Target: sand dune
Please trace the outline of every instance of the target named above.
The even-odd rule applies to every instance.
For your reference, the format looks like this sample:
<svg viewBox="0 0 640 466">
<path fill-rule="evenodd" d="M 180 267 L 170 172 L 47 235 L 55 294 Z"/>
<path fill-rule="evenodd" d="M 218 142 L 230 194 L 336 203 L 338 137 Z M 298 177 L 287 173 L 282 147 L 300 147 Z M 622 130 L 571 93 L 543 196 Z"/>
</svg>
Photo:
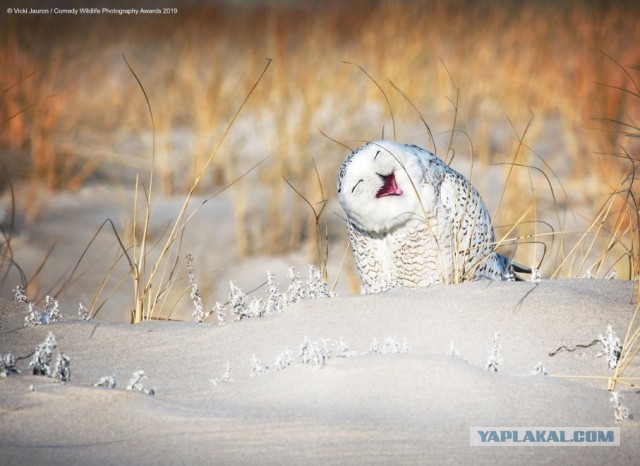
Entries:
<svg viewBox="0 0 640 466">
<path fill-rule="evenodd" d="M 591 342 L 611 325 L 622 339 L 635 305 L 630 303 L 635 283 L 587 279 L 514 283 L 478 282 L 416 290 L 399 290 L 376 296 L 352 296 L 309 300 L 288 307 L 284 312 L 220 326 L 187 322 L 153 322 L 131 325 L 92 321 L 84 322 L 68 317 L 59 323 L 23 328 L 24 306 L 4 300 L 0 317 L 0 352 L 25 356 L 52 331 L 61 351 L 71 359 L 71 381 L 64 383 L 47 377 L 28 375 L 27 360 L 17 362 L 23 373 L 0 380 L 0 456 L 3 464 L 174 464 L 178 462 L 229 464 L 341 464 L 496 463 L 500 464 L 568 462 L 581 464 L 633 462 L 640 452 L 640 430 L 636 419 L 616 423 L 605 379 L 568 379 L 557 375 L 610 376 L 605 358 L 598 358 L 599 346 L 548 356 L 555 348 Z M 469 447 L 469 426 L 576 427 L 621 427 L 621 447 Z M 299 349 L 305 338 L 333 354 L 321 368 L 298 361 Z M 155 387 L 155 396 L 124 390 L 132 373 L 140 368 L 146 372 L 145 388 Z M 502 337 L 502 358 L 497 373 L 484 370 L 497 330 Z M 634 413 L 640 412 L 637 387 L 620 386 L 624 404 Z M 374 337 L 381 351 L 387 337 L 406 345 L 402 353 L 370 353 Z M 276 370 L 275 358 L 289 347 L 295 360 L 284 370 Z M 115 375 L 116 389 L 93 387 L 105 375 Z M 251 377 L 253 355 L 269 369 Z M 351 357 L 337 357 L 340 341 L 349 346 Z M 547 370 L 548 376 L 529 374 L 540 361 Z M 231 381 L 220 380 L 229 361 Z M 460 356 L 447 356 L 452 340 Z"/>
</svg>

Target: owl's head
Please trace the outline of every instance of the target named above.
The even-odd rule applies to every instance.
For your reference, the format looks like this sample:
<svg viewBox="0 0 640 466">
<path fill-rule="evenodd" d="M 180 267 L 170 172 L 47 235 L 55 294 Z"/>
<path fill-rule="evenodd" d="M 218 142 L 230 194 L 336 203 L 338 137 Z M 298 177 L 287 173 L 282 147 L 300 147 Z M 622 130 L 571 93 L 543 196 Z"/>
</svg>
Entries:
<svg viewBox="0 0 640 466">
<path fill-rule="evenodd" d="M 337 186 L 338 199 L 349 219 L 358 229 L 368 233 L 384 234 L 418 216 L 422 217 L 421 199 L 419 194 L 424 173 L 425 161 L 421 153 L 432 155 L 419 148 L 385 140 L 380 140 L 367 143 L 353 151 L 347 158 L 340 169 Z"/>
</svg>

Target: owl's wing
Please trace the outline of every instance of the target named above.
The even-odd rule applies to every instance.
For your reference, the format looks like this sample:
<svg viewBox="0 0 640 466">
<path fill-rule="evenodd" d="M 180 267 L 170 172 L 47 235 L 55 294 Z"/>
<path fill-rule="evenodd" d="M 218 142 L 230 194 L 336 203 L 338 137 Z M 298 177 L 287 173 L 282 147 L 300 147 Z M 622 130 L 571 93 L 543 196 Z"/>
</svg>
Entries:
<svg viewBox="0 0 640 466">
<path fill-rule="evenodd" d="M 484 277 L 494 278 L 494 276 L 503 277 L 507 271 L 506 264 L 496 260 L 495 245 L 495 237 L 489 212 L 479 193 L 466 178 L 448 166 L 439 188 L 439 197 L 447 228 L 451 233 L 450 242 L 453 254 L 453 272 L 455 281 L 461 281 Z"/>
<path fill-rule="evenodd" d="M 436 245 L 437 262 L 439 279 L 447 283 L 454 283 L 471 279 L 477 276 L 485 262 L 494 253 L 495 239 L 489 213 L 479 193 L 465 177 L 447 165 L 444 161 L 428 151 L 412 147 L 423 168 L 423 175 L 420 188 L 421 200 L 427 219 L 428 230 Z"/>
<path fill-rule="evenodd" d="M 364 294 L 383 292 L 398 286 L 397 274 L 396 270 L 386 237 L 375 238 L 367 235 L 358 230 L 351 222 L 347 222 L 350 241 L 354 254 L 356 266 L 362 283 L 361 293 Z"/>
</svg>

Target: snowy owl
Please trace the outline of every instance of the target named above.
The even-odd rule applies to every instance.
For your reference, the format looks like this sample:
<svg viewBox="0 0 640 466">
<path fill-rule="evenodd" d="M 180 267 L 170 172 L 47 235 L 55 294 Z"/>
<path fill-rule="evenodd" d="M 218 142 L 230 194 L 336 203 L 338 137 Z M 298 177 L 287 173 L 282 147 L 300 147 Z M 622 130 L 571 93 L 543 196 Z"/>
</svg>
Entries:
<svg viewBox="0 0 640 466">
<path fill-rule="evenodd" d="M 362 284 L 362 293 L 376 293 L 396 287 L 424 287 L 434 283 L 453 283 L 484 278 L 495 280 L 516 280 L 515 272 L 530 272 L 526 268 L 495 252 L 495 239 L 489 213 L 478 192 L 466 178 L 451 168 L 437 156 L 415 145 L 407 145 L 385 140 L 368 142 L 353 151 L 346 159 L 340 169 L 337 182 L 338 199 L 347 216 L 347 225 L 356 265 Z"/>
</svg>

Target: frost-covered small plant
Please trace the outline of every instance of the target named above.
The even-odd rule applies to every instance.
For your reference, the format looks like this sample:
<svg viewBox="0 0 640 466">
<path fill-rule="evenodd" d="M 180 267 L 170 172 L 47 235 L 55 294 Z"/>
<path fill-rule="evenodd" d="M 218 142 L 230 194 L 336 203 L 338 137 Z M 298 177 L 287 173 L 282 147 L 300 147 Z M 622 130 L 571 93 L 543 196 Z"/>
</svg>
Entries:
<svg viewBox="0 0 640 466">
<path fill-rule="evenodd" d="M 327 341 L 323 339 L 323 345 L 321 348 L 317 342 L 312 342 L 306 336 L 299 349 L 299 354 L 298 358 L 301 363 L 317 367 L 322 368 L 330 358 L 331 354 L 327 346 Z"/>
<path fill-rule="evenodd" d="M 193 265 L 193 257 L 190 253 L 186 255 L 186 264 L 187 272 L 191 290 L 190 297 L 194 304 L 194 310 L 192 314 L 197 325 L 198 324 L 204 322 L 205 315 L 201 294 L 198 287 L 194 272 Z"/>
<path fill-rule="evenodd" d="M 149 389 L 145 388 L 142 382 L 147 378 L 145 374 L 144 370 L 136 370 L 132 375 L 131 379 L 130 379 L 126 388 L 127 391 L 139 391 L 148 395 L 151 396 L 155 395 L 156 387 Z"/>
<path fill-rule="evenodd" d="M 311 359 L 310 355 L 312 350 L 311 347 L 312 343 L 306 335 L 304 339 L 300 345 L 298 353 L 298 358 L 300 362 L 304 364 L 308 364 Z"/>
<path fill-rule="evenodd" d="M 455 346 L 454 340 L 452 340 L 450 344 L 449 350 L 447 351 L 447 355 L 451 357 L 456 357 L 461 358 L 461 355 Z"/>
<path fill-rule="evenodd" d="M 248 315 L 250 317 L 262 317 L 266 311 L 266 307 L 263 302 L 260 298 L 253 297 L 247 309 Z"/>
<path fill-rule="evenodd" d="M 542 362 L 538 362 L 534 369 L 529 373 L 532 375 L 547 375 L 548 373 Z"/>
<path fill-rule="evenodd" d="M 40 375 L 51 376 L 53 373 L 53 368 L 51 367 L 51 363 L 54 350 L 57 348 L 57 344 L 55 336 L 52 332 L 49 332 L 44 342 L 38 345 L 29 364 L 29 368 L 32 372 L 33 375 Z"/>
<path fill-rule="evenodd" d="M 62 317 L 63 317 L 59 310 L 59 305 L 58 301 L 54 299 L 47 295 L 45 298 L 45 308 L 42 314 L 41 319 L 42 323 L 45 324 L 53 323 L 57 321 Z"/>
<path fill-rule="evenodd" d="M 307 293 L 304 287 L 304 285 L 298 273 L 296 272 L 294 267 L 290 267 L 288 271 L 287 276 L 290 282 L 287 289 L 286 294 L 286 303 L 291 304 L 307 299 Z"/>
<path fill-rule="evenodd" d="M 59 305 L 58 301 L 46 295 L 44 308 L 41 313 L 31 302 L 28 302 L 27 315 L 25 318 L 25 326 L 29 327 L 37 325 L 54 323 L 59 320 L 62 316 L 59 309 Z"/>
<path fill-rule="evenodd" d="M 402 342 L 400 348 L 400 354 L 407 354 L 411 351 L 409 347 L 407 338 L 405 337 Z"/>
<path fill-rule="evenodd" d="M 257 358 L 255 354 L 253 354 L 251 360 L 250 359 L 251 368 L 250 377 L 254 377 L 265 373 L 268 371 L 268 367 L 263 364 L 260 359 Z"/>
<path fill-rule="evenodd" d="M 492 348 L 486 364 L 485 366 L 485 370 L 490 371 L 497 372 L 499 364 L 502 362 L 501 350 L 502 342 L 499 331 L 497 331 L 494 336 Z"/>
<path fill-rule="evenodd" d="M 379 343 L 377 339 L 377 338 L 374 337 L 370 345 L 368 353 L 375 354 L 381 353 L 381 351 Z"/>
<path fill-rule="evenodd" d="M 242 289 L 235 285 L 234 281 L 230 281 L 230 291 L 228 299 L 231 305 L 231 314 L 234 318 L 234 320 L 239 321 L 246 317 L 250 317 L 250 313 L 248 311 L 247 300 L 247 296 Z"/>
<path fill-rule="evenodd" d="M 111 389 L 115 389 L 116 385 L 116 381 L 115 376 L 111 375 L 109 376 L 105 376 L 101 377 L 99 381 L 92 386 L 97 387 L 105 387 Z"/>
<path fill-rule="evenodd" d="M 21 285 L 17 285 L 15 289 L 14 290 L 14 299 L 19 302 L 20 302 L 27 304 L 31 302 L 28 298 L 24 289 Z"/>
<path fill-rule="evenodd" d="M 146 378 L 144 370 L 138 370 L 133 373 L 131 378 L 128 383 L 126 390 L 130 391 L 135 390 L 141 391 L 144 387 L 142 381 Z"/>
<path fill-rule="evenodd" d="M 385 340 L 381 350 L 379 351 L 383 354 L 393 354 L 397 353 L 402 354 L 406 354 L 410 352 L 408 345 L 406 337 L 401 344 L 400 342 L 388 336 Z"/>
<path fill-rule="evenodd" d="M 212 310 L 207 313 L 207 317 L 213 314 L 215 314 L 217 321 L 218 325 L 224 325 L 226 324 L 226 320 L 224 314 L 224 305 L 218 302 L 217 301 L 212 309 Z"/>
<path fill-rule="evenodd" d="M 232 370 L 231 369 L 231 364 L 229 360 L 225 364 L 225 371 L 221 377 L 220 380 L 225 383 L 229 383 L 233 381 L 232 375 L 231 374 Z"/>
<path fill-rule="evenodd" d="M 539 282 L 542 280 L 542 276 L 540 271 L 538 267 L 532 265 L 531 270 L 530 281 L 533 282 Z"/>
<path fill-rule="evenodd" d="M 595 356 L 598 357 L 605 357 L 611 370 L 615 370 L 616 368 L 621 354 L 622 348 L 621 342 L 619 338 L 616 334 L 611 325 L 606 327 L 606 335 L 599 335 L 598 340 L 603 350 Z"/>
<path fill-rule="evenodd" d="M 387 337 L 384 341 L 381 351 L 382 354 L 388 354 L 399 353 L 400 351 L 400 343 L 392 338 L 391 337 Z"/>
<path fill-rule="evenodd" d="M 231 373 L 231 364 L 228 360 L 225 364 L 225 371 L 222 375 L 221 377 L 215 378 L 211 380 L 211 383 L 215 386 L 219 385 L 221 383 L 229 383 L 233 381 L 233 379 Z"/>
<path fill-rule="evenodd" d="M 336 351 L 336 357 L 346 358 L 350 357 L 354 357 L 357 356 L 357 352 L 351 350 L 349 346 L 345 341 L 343 337 L 341 337 L 338 343 L 338 347 Z"/>
<path fill-rule="evenodd" d="M 321 339 L 322 346 L 321 351 L 328 357 L 325 359 L 329 359 L 334 356 L 333 355 L 330 348 L 331 340 L 329 339 Z"/>
<path fill-rule="evenodd" d="M 320 271 L 317 267 L 313 265 L 309 265 L 309 273 L 307 282 L 308 292 L 310 298 L 319 298 L 332 297 L 337 296 L 329 288 L 327 283 Z"/>
<path fill-rule="evenodd" d="M 70 380 L 71 376 L 70 363 L 70 359 L 66 356 L 60 353 L 59 352 L 52 377 L 57 378 L 62 382 L 66 382 Z"/>
<path fill-rule="evenodd" d="M 78 318 L 81 320 L 87 321 L 91 319 L 90 318 L 87 308 L 81 303 L 79 303 L 78 312 Z"/>
<path fill-rule="evenodd" d="M 277 371 L 283 370 L 289 367 L 293 361 L 293 352 L 288 348 L 283 351 L 277 355 L 274 365 Z"/>
<path fill-rule="evenodd" d="M 283 311 L 286 303 L 284 297 L 282 293 L 280 293 L 278 283 L 276 282 L 274 273 L 270 271 L 267 271 L 267 278 L 268 288 L 267 292 L 266 313 L 272 313 L 274 312 L 279 313 Z"/>
<path fill-rule="evenodd" d="M 52 332 L 49 332 L 44 342 L 38 345 L 29 364 L 29 368 L 33 375 L 43 375 L 48 377 L 57 378 L 64 382 L 69 381 L 71 373 L 70 370 L 70 359 L 65 355 L 58 352 L 55 365 L 52 365 L 52 359 L 54 351 L 58 348 L 55 336 Z"/>
<path fill-rule="evenodd" d="M 622 396 L 617 391 L 613 391 L 610 400 L 613 405 L 614 409 L 614 415 L 616 422 L 621 422 L 619 421 L 627 420 L 632 418 L 632 416 L 629 409 L 621 403 Z"/>
<path fill-rule="evenodd" d="M 5 355 L 0 354 L 0 379 L 8 376 L 10 372 L 19 373 L 19 371 L 15 365 L 15 356 L 11 353 L 3 354 Z"/>
<path fill-rule="evenodd" d="M 27 316 L 25 316 L 25 327 L 30 327 L 41 324 L 41 315 L 40 313 L 31 302 L 27 302 Z"/>
</svg>

